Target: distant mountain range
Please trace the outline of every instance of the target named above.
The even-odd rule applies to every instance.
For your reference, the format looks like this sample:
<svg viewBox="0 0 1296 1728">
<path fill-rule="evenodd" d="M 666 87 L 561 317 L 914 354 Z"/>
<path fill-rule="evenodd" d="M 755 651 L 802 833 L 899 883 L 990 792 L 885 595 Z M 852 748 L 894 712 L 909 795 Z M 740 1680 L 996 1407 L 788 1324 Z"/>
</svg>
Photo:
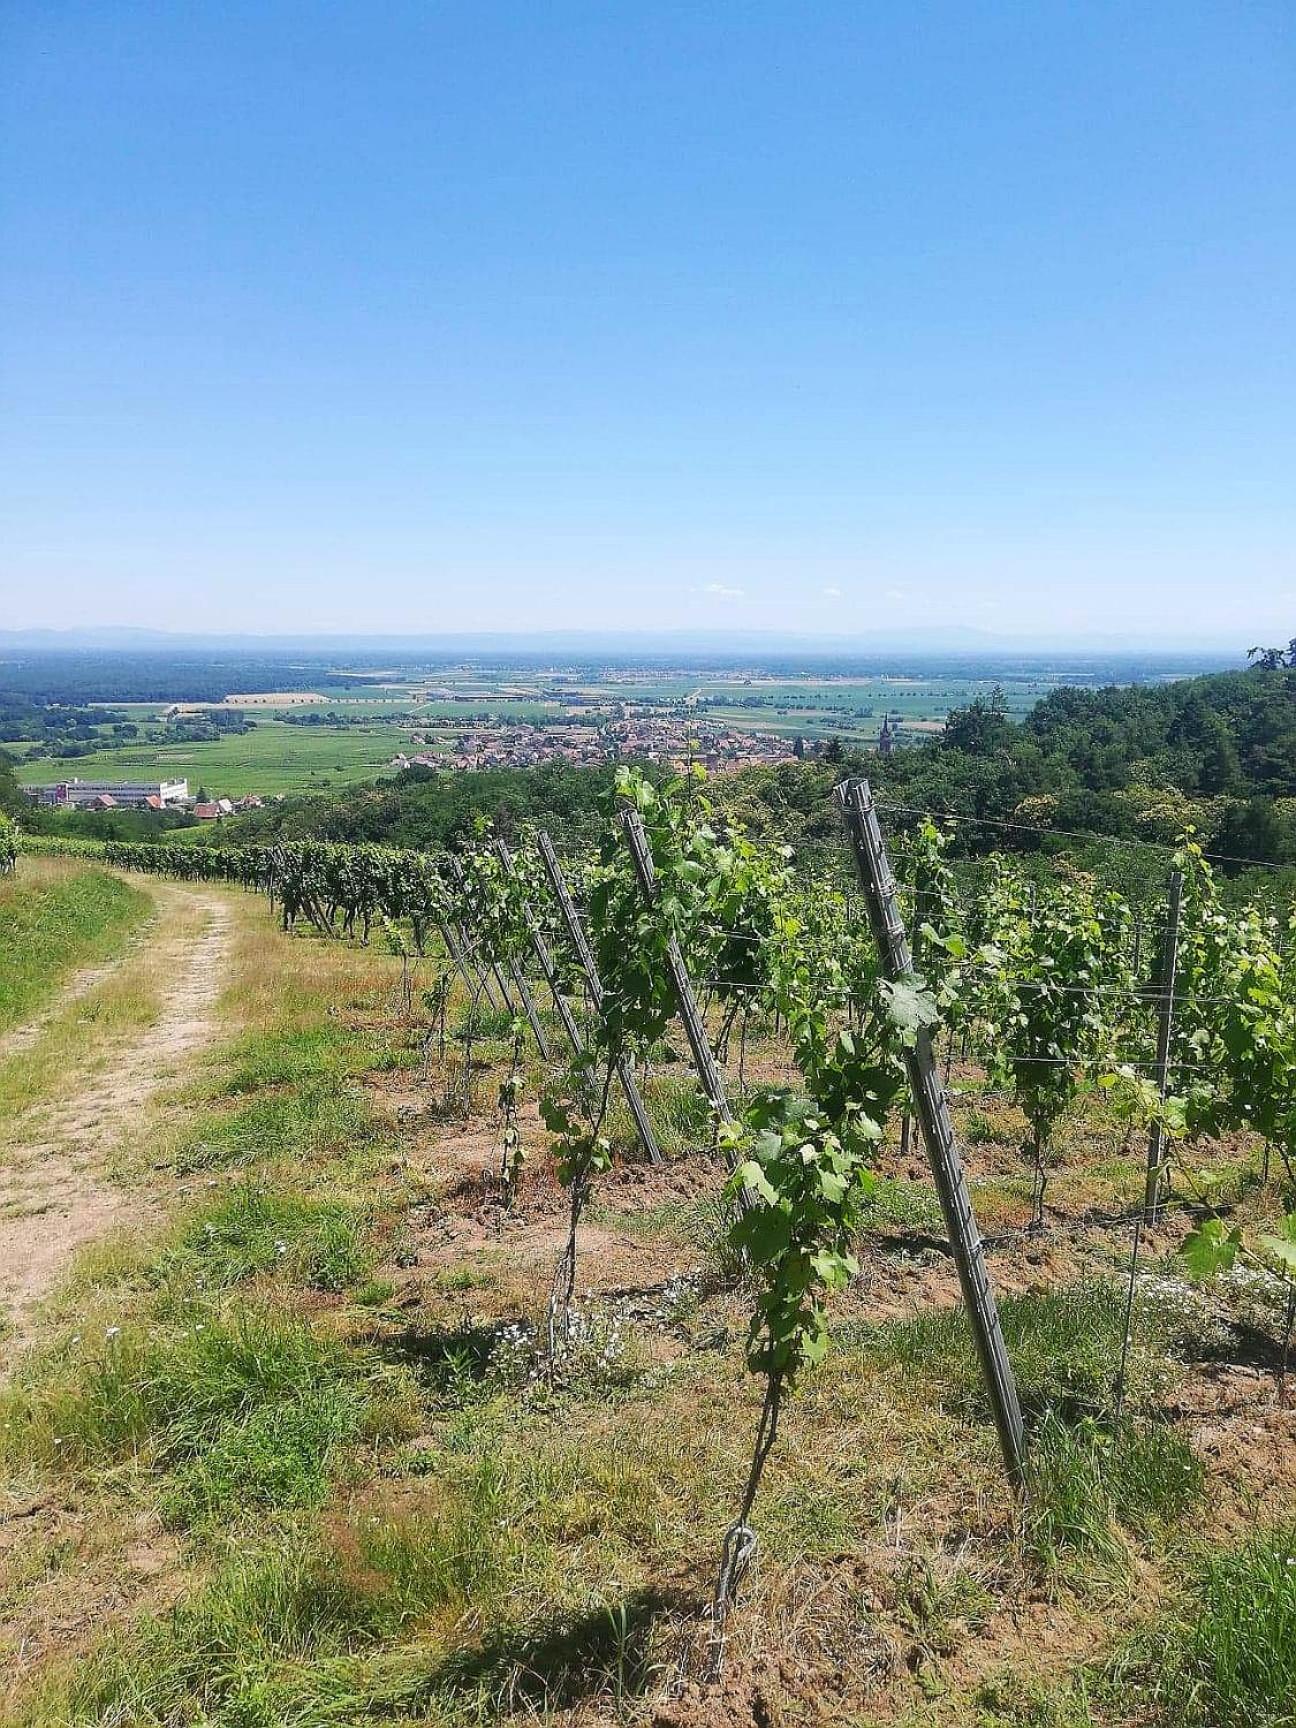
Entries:
<svg viewBox="0 0 1296 1728">
<path fill-rule="evenodd" d="M 0 652 L 75 652 L 299 654 L 337 658 L 384 654 L 593 656 L 776 657 L 803 655 L 850 658 L 864 654 L 954 655 L 995 659 L 1023 655 L 1171 656 L 1184 653 L 1222 667 L 1241 663 L 1246 645 L 1205 638 L 1167 637 L 1156 641 L 1112 634 L 1016 635 L 966 627 L 891 629 L 850 636 L 750 630 L 692 630 L 503 632 L 259 635 L 248 633 L 190 633 L 109 626 L 67 629 L 0 630 Z"/>
</svg>

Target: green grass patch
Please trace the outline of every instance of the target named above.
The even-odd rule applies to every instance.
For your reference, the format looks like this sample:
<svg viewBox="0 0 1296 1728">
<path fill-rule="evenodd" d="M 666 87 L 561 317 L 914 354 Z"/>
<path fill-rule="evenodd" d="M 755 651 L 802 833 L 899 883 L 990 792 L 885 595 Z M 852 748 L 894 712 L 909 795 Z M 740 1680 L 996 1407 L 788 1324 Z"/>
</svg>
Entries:
<svg viewBox="0 0 1296 1728">
<path fill-rule="evenodd" d="M 331 1487 L 329 1467 L 337 1448 L 359 1438 L 367 1405 L 362 1390 L 353 1384 L 326 1384 L 320 1387 L 295 1388 L 292 1394 L 255 1405 L 242 1418 L 222 1422 L 203 1451 L 184 1462 L 164 1496 L 164 1511 L 173 1522 L 189 1527 L 232 1516 L 248 1508 L 314 1508 L 323 1504 Z"/>
<path fill-rule="evenodd" d="M 1027 1547 L 1046 1568 L 1061 1567 L 1067 1554 L 1086 1554 L 1120 1565 L 1128 1552 L 1118 1531 L 1125 1530 L 1149 1540 L 1161 1535 L 1200 1500 L 1205 1475 L 1187 1440 L 1162 1423 L 1143 1428 L 1125 1427 L 1117 1437 L 1088 1422 L 1071 1426 L 1050 1410 L 1031 1435 L 1028 1457 L 1026 1532 Z"/>
<path fill-rule="evenodd" d="M 461 1413 L 459 1437 L 431 1458 L 426 1476 L 406 1482 L 391 1506 L 376 1496 L 347 1517 L 308 1527 L 302 1519 L 280 1526 L 271 1544 L 232 1554 L 203 1587 L 170 1612 L 122 1629 L 50 1681 L 29 1705 L 28 1724 L 221 1723 L 236 1728 L 279 1728 L 372 1721 L 486 1721 L 640 1691 L 649 1678 L 648 1635 L 661 1601 L 634 1579 L 669 1527 L 660 1502 L 672 1459 L 646 1438 L 595 1449 L 546 1425 L 520 1428 L 512 1399 Z"/>
<path fill-rule="evenodd" d="M 326 1078 L 341 1078 L 363 1074 L 377 1064 L 382 1054 L 377 1042 L 335 1022 L 300 1029 L 254 1034 L 237 1043 L 230 1055 L 231 1071 L 221 1084 L 223 1093 L 234 1096 Z"/>
<path fill-rule="evenodd" d="M 932 1184 L 878 1177 L 869 1195 L 863 1216 L 867 1227 L 879 1230 L 905 1230 L 923 1233 L 944 1233 L 944 1225 L 939 1202 Z"/>
<path fill-rule="evenodd" d="M 163 1504 L 177 1521 L 186 1524 L 219 1515 L 227 1520 L 252 1507 L 320 1505 L 326 1494 L 335 1449 L 375 1423 L 380 1427 L 395 1414 L 369 1399 L 377 1363 L 283 1311 L 245 1307 L 229 1317 L 195 1303 L 183 1328 L 135 1319 L 89 1345 L 71 1343 L 39 1360 L 0 1396 L 0 1455 L 8 1464 L 78 1472 L 145 1458 L 153 1471 L 171 1475 L 163 1485 Z"/>
<path fill-rule="evenodd" d="M 649 1073 L 646 1085 L 641 1082 L 641 1094 L 661 1150 L 665 1157 L 677 1157 L 709 1147 L 714 1139 L 714 1127 L 709 1105 L 700 1085 L 691 1073 L 667 1074 Z M 619 1086 L 614 1082 L 604 1129 L 616 1151 L 630 1157 L 641 1156 L 641 1149 L 631 1114 Z"/>
<path fill-rule="evenodd" d="M 161 1270 L 200 1278 L 205 1289 L 228 1287 L 260 1274 L 282 1272 L 296 1283 L 336 1292 L 365 1280 L 373 1264 L 365 1239 L 365 1218 L 360 1208 L 349 1201 L 274 1190 L 246 1181 L 213 1204 L 204 1206 L 187 1221 L 173 1249 L 163 1257 Z"/>
<path fill-rule="evenodd" d="M 188 1128 L 173 1151 L 173 1166 L 181 1173 L 213 1168 L 248 1167 L 273 1159 L 317 1159 L 374 1146 L 382 1134 L 365 1099 L 340 1076 L 324 1075 L 286 1091 L 258 1095 L 237 1110 L 209 1114 Z"/>
<path fill-rule="evenodd" d="M 4 1449 L 64 1467 L 113 1461 L 147 1446 L 161 1463 L 201 1452 L 224 1423 L 244 1419 L 258 1407 L 342 1378 L 349 1370 L 342 1345 L 316 1336 L 300 1319 L 262 1309 L 242 1307 L 229 1319 L 204 1310 L 184 1328 L 168 1329 L 141 1319 L 108 1328 L 103 1339 L 70 1344 L 40 1360 L 25 1379 L 4 1393 Z"/>
<path fill-rule="evenodd" d="M 61 875 L 26 877 L 22 865 L 16 878 L 0 882 L 0 1033 L 28 1019 L 50 999 L 71 970 L 109 958 L 152 908 L 148 896 L 132 885 L 102 871 L 87 869 Z"/>
<path fill-rule="evenodd" d="M 1111 1407 L 1124 1327 L 1125 1295 L 1115 1284 L 1085 1283 L 1054 1291 L 1007 1297 L 999 1305 L 1003 1333 L 1014 1368 L 1023 1409 L 1034 1416 L 1054 1409 L 1071 1418 L 1100 1416 Z M 963 1309 L 931 1311 L 866 1331 L 864 1346 L 887 1363 L 915 1371 L 939 1385 L 941 1400 L 950 1408 L 981 1420 L 989 1416 L 984 1385 Z M 1127 1393 L 1132 1408 L 1153 1394 L 1168 1372 L 1167 1351 L 1174 1345 L 1183 1322 L 1162 1304 L 1146 1297 L 1135 1304 Z"/>
<path fill-rule="evenodd" d="M 1164 1616 L 1151 1635 L 1140 1638 L 1120 1658 L 1109 1677 L 1114 1694 L 1122 1697 L 1133 1687 L 1153 1704 L 1152 1720 L 1179 1728 L 1290 1728 L 1296 1721 L 1296 1525 L 1264 1533 L 1242 1548 L 1203 1559 L 1195 1571 L 1186 1600 Z"/>
</svg>

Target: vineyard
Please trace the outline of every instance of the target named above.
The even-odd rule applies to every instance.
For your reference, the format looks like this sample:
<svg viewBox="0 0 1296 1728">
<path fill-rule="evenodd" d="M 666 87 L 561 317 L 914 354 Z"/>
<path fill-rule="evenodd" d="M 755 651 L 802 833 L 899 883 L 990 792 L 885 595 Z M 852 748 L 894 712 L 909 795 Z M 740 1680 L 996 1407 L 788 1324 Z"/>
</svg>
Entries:
<svg viewBox="0 0 1296 1728">
<path fill-rule="evenodd" d="M 994 854 L 971 877 L 958 866 L 955 825 L 896 811 L 889 841 L 866 783 L 840 787 L 841 857 L 814 863 L 717 821 L 699 777 L 660 786 L 625 770 L 597 849 L 562 861 L 542 831 L 511 848 L 486 836 L 464 852 L 435 855 L 310 841 L 255 848 L 32 842 L 134 871 L 236 887 L 267 897 L 283 930 L 381 951 L 396 967 L 394 1006 L 442 1122 L 480 1115 L 483 1055 L 490 1055 L 498 1151 L 480 1186 L 504 1242 L 545 1152 L 566 1199 L 545 1312 L 504 1341 L 519 1376 L 556 1398 L 585 1371 L 600 1323 L 578 1297 L 591 1222 L 614 1168 L 699 1163 L 711 1255 L 745 1314 L 745 1359 L 760 1406 L 744 1470 L 727 1485 L 731 1516 L 714 1556 L 706 1604 L 659 1692 L 696 1698 L 725 1685 L 728 1648 L 761 1553 L 762 1489 L 786 1415 L 830 1359 L 835 1304 L 869 1282 L 864 1258 L 881 1229 L 926 1239 L 953 1261 L 981 1384 L 959 1394 L 999 1445 L 1002 1493 L 1036 1553 L 1085 1543 L 1086 1512 L 1063 1504 L 1068 1491 L 1115 1519 L 1131 1479 L 1169 1467 L 1180 1474 L 1157 1513 L 1172 1520 L 1198 1485 L 1198 1470 L 1135 1372 L 1140 1326 L 1157 1326 L 1147 1292 L 1158 1283 L 1241 1286 L 1283 1406 L 1296 1305 L 1296 947 L 1269 906 L 1225 906 L 1212 862 L 1189 834 L 1166 857 L 1165 894 L 1155 914 L 1061 863 L 1048 880 Z M 1001 1309 L 960 1148 L 1004 1108 L 1026 1128 L 986 1225 L 996 1247 L 1014 1241 L 1034 1257 L 1085 1228 L 1119 1244 L 1081 1274 L 1111 1283 L 1118 1317 L 1107 1358 L 1084 1386 L 1041 1393 L 1013 1303 Z M 1066 1128 L 1081 1110 L 1097 1111 L 1113 1136 L 1110 1183 L 1078 1213 L 1057 1200 L 1071 1173 Z"/>
</svg>

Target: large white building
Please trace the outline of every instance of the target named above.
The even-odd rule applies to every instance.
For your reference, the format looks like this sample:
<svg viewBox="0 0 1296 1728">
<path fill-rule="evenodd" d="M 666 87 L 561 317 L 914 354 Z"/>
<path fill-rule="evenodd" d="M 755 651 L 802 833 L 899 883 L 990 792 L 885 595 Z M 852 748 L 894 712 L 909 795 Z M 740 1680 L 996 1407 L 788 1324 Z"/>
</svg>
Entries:
<svg viewBox="0 0 1296 1728">
<path fill-rule="evenodd" d="M 140 782 L 91 781 L 74 778 L 54 785 L 27 788 L 28 795 L 41 803 L 63 808 L 111 807 L 154 808 L 174 807 L 189 802 L 188 779 Z"/>
</svg>

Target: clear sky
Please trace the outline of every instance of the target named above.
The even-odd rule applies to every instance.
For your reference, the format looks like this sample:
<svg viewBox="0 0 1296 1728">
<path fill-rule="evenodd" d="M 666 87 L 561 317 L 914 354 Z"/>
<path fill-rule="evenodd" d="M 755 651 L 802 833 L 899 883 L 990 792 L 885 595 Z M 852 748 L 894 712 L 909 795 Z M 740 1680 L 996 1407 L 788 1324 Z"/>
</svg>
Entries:
<svg viewBox="0 0 1296 1728">
<path fill-rule="evenodd" d="M 1289 0 L 980 0 L 589 0 L 312 0 L 2 0 L 0 21 L 0 627 L 114 623 L 197 629 L 421 631 L 555 627 L 886 629 L 934 624 L 1253 639 L 1296 634 L 1296 9 Z"/>
</svg>

